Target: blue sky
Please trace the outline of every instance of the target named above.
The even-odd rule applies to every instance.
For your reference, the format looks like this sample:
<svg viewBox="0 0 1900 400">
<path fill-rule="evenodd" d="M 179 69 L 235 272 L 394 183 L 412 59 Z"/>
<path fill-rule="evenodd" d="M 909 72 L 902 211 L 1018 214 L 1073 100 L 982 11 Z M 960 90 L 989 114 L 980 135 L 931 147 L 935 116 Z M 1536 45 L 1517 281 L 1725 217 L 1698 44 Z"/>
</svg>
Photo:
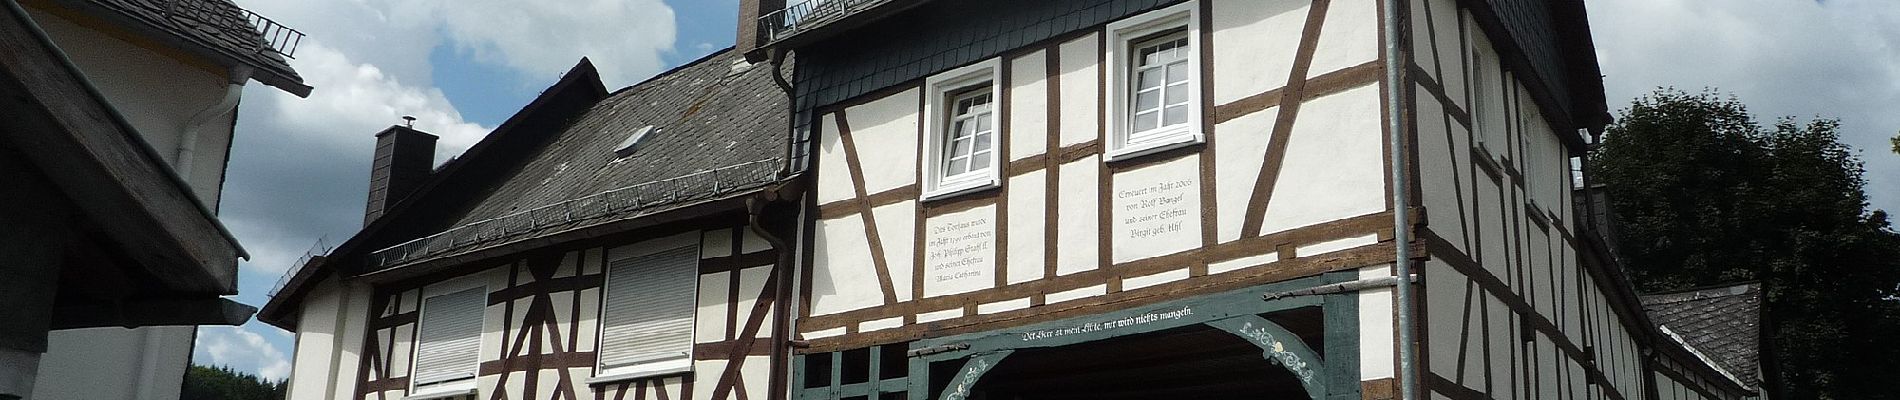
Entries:
<svg viewBox="0 0 1900 400">
<path fill-rule="evenodd" d="M 254 257 L 240 264 L 240 302 L 262 306 L 272 285 L 319 237 L 337 243 L 360 228 L 373 133 L 408 115 L 418 116 L 416 127 L 440 135 L 437 163 L 461 152 L 529 101 L 584 55 L 594 61 L 609 88 L 623 87 L 733 43 L 737 0 L 565 0 L 553 3 L 507 0 L 239 0 L 240 5 L 308 33 L 292 64 L 316 89 L 311 98 L 297 98 L 255 83 L 246 88 L 220 215 Z M 1874 208 L 1900 211 L 1900 159 L 1887 152 L 1886 139 L 1900 129 L 1900 115 L 1890 108 L 1900 102 L 1900 24 L 1900 3 L 1889 0 L 1733 0 L 1594 0 L 1587 2 L 1611 108 L 1662 85 L 1692 91 L 1715 86 L 1737 96 L 1762 118 L 1831 116 L 1843 119 L 1844 141 L 1858 149 L 1867 169 Z M 292 334 L 255 322 L 239 327 L 201 328 L 193 362 L 223 365 L 273 378 L 286 377 L 290 368 Z"/>
<path fill-rule="evenodd" d="M 737 0 L 583 0 L 525 3 L 509 0 L 349 0 L 337 1 L 239 0 L 243 6 L 308 34 L 292 63 L 315 89 L 311 98 L 297 98 L 255 83 L 246 88 L 220 215 L 254 257 L 240 264 L 238 301 L 258 307 L 289 265 L 321 238 L 333 246 L 359 230 L 373 133 L 406 115 L 418 116 L 416 127 L 442 136 L 436 162 L 458 154 L 513 114 L 585 55 L 597 65 L 610 89 L 627 86 L 656 73 L 731 45 L 736 31 Z M 201 327 L 193 356 L 195 364 L 225 365 L 271 378 L 284 378 L 290 371 L 294 334 L 254 321 L 240 327 Z"/>
</svg>

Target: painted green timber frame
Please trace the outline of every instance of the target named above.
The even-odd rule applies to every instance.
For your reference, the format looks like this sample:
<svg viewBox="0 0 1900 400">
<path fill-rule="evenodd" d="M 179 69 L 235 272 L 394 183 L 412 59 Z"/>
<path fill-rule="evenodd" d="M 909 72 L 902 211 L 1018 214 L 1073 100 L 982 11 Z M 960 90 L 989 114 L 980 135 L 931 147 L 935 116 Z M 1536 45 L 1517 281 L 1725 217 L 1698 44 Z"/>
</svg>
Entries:
<svg viewBox="0 0 1900 400">
<path fill-rule="evenodd" d="M 795 398 L 803 400 L 836 399 L 858 397 L 877 399 L 884 393 L 906 392 L 908 400 L 929 400 L 931 363 L 964 360 L 962 365 L 940 394 L 939 400 L 962 400 L 985 374 L 1018 349 L 1057 347 L 1196 325 L 1203 325 L 1226 331 L 1260 347 L 1266 360 L 1280 366 L 1299 379 L 1313 400 L 1360 399 L 1357 291 L 1262 300 L 1262 294 L 1355 280 L 1357 272 L 1349 270 L 1117 311 L 990 331 L 919 340 L 909 344 L 908 377 L 878 379 L 876 373 L 882 364 L 894 361 L 881 359 L 882 351 L 870 350 L 872 376 L 867 382 L 843 385 L 838 381 L 842 352 L 832 354 L 831 386 L 823 388 L 793 388 Z M 1319 352 L 1281 326 L 1260 315 L 1305 307 L 1321 307 L 1325 348 Z M 804 363 L 802 359 L 794 363 L 795 382 L 804 382 Z"/>
</svg>

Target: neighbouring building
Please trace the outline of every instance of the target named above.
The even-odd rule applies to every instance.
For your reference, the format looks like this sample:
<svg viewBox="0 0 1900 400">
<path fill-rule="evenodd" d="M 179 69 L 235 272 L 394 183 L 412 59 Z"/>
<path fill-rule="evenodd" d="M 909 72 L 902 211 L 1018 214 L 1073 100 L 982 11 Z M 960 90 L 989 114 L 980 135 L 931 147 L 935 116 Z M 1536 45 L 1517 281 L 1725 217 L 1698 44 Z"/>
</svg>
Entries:
<svg viewBox="0 0 1900 400">
<path fill-rule="evenodd" d="M 787 95 L 774 82 L 775 64 L 750 63 L 727 49 L 630 87 L 608 92 L 587 60 L 462 155 L 431 171 L 434 137 L 403 125 L 377 133 L 365 228 L 328 254 L 298 268 L 258 316 L 260 320 L 297 333 L 289 399 L 550 398 L 690 398 L 716 392 L 764 400 L 782 359 L 790 285 L 789 242 L 796 235 L 800 185 L 786 179 Z"/>
<path fill-rule="evenodd" d="M 9 263 L 0 282 L 0 298 L 6 299 L 0 341 L 0 399 L 9 395 L 38 399 L 176 399 L 191 352 L 196 325 L 237 325 L 256 309 L 219 298 L 236 292 L 236 260 L 247 255 L 215 218 L 243 86 L 253 80 L 304 97 L 312 90 L 285 61 L 303 35 L 224 0 L 0 0 L 0 99 L 0 179 L 9 187 L 0 198 L 0 231 Z"/>
<path fill-rule="evenodd" d="M 292 399 L 483 398 L 710 399 L 1395 398 L 1408 386 L 1427 399 L 1762 399 L 1762 392 L 1670 322 L 1650 315 L 1625 278 L 1594 219 L 1606 213 L 1573 198 L 1573 163 L 1609 119 L 1582 1 L 1326 0 L 742 1 L 736 47 L 608 96 L 582 65 L 469 152 L 405 189 L 393 184 L 405 127 L 380 134 L 368 225 L 351 243 L 300 268 L 259 317 L 300 333 Z M 605 201 L 600 197 L 645 196 L 643 181 L 739 165 L 765 155 L 784 156 L 784 171 L 650 203 Z M 1413 353 L 1414 379 L 1401 379 L 1401 353 Z M 1407 320 L 1395 315 L 1400 301 L 1417 311 Z M 1396 276 L 1402 260 L 1414 276 Z"/>
</svg>

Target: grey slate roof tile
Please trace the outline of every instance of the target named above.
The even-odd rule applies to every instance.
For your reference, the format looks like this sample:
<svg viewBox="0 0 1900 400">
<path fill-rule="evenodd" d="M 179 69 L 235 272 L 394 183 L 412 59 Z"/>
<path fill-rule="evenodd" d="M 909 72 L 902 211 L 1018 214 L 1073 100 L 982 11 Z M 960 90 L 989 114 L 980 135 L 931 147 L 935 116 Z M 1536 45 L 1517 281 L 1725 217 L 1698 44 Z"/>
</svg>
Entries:
<svg viewBox="0 0 1900 400">
<path fill-rule="evenodd" d="M 1759 387 L 1759 354 L 1758 345 L 1762 309 L 1760 284 L 1756 283 L 1708 288 L 1640 296 L 1643 306 L 1654 322 L 1674 332 L 1701 354 L 1710 358 L 1749 387 Z"/>
<path fill-rule="evenodd" d="M 544 236 L 572 229 L 638 216 L 655 210 L 681 206 L 765 184 L 775 177 L 788 142 L 788 98 L 772 81 L 772 64 L 757 64 L 739 71 L 734 63 L 743 57 L 729 48 L 614 93 L 594 105 L 558 131 L 545 132 L 545 147 L 519 150 L 535 152 L 505 175 L 450 226 L 485 225 L 471 243 L 456 239 L 455 247 L 415 261 Z M 531 227 L 497 222 L 557 204 L 585 204 L 608 191 L 644 199 L 638 207 L 603 207 L 611 212 Z M 613 150 L 634 132 L 648 125 L 656 127 L 627 158 L 618 157 Z M 702 172 L 737 165 L 753 165 L 736 173 L 698 174 Z M 678 186 L 667 184 L 635 186 L 658 181 L 689 182 Z M 706 189 L 719 184 L 720 192 Z"/>
</svg>

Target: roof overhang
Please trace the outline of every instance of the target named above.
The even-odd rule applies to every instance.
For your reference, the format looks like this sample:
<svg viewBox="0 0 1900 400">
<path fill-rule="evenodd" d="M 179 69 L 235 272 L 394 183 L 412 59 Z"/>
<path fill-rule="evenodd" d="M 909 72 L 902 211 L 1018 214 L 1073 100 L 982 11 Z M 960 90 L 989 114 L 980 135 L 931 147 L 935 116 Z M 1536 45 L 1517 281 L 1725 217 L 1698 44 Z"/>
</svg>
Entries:
<svg viewBox="0 0 1900 400">
<path fill-rule="evenodd" d="M 237 242 L 189 188 L 90 83 L 13 0 L 0 0 L 0 67 L 0 110 L 7 110 L 8 117 L 0 119 L 0 145 L 12 147 L 40 171 L 52 171 L 54 189 L 68 199 L 108 244 L 154 281 L 145 283 L 159 288 L 158 293 L 185 296 L 214 296 L 236 293 L 236 260 L 247 256 Z"/>
<path fill-rule="evenodd" d="M 288 70 L 287 66 L 267 65 L 263 62 L 249 60 L 233 51 L 182 36 L 157 25 L 153 22 L 102 6 L 91 0 L 38 0 L 69 9 L 104 22 L 142 38 L 212 62 L 222 67 L 236 69 L 240 66 L 245 67 L 248 76 L 233 76 L 238 81 L 248 78 L 297 96 L 307 98 L 314 89 L 292 70 Z"/>
</svg>

